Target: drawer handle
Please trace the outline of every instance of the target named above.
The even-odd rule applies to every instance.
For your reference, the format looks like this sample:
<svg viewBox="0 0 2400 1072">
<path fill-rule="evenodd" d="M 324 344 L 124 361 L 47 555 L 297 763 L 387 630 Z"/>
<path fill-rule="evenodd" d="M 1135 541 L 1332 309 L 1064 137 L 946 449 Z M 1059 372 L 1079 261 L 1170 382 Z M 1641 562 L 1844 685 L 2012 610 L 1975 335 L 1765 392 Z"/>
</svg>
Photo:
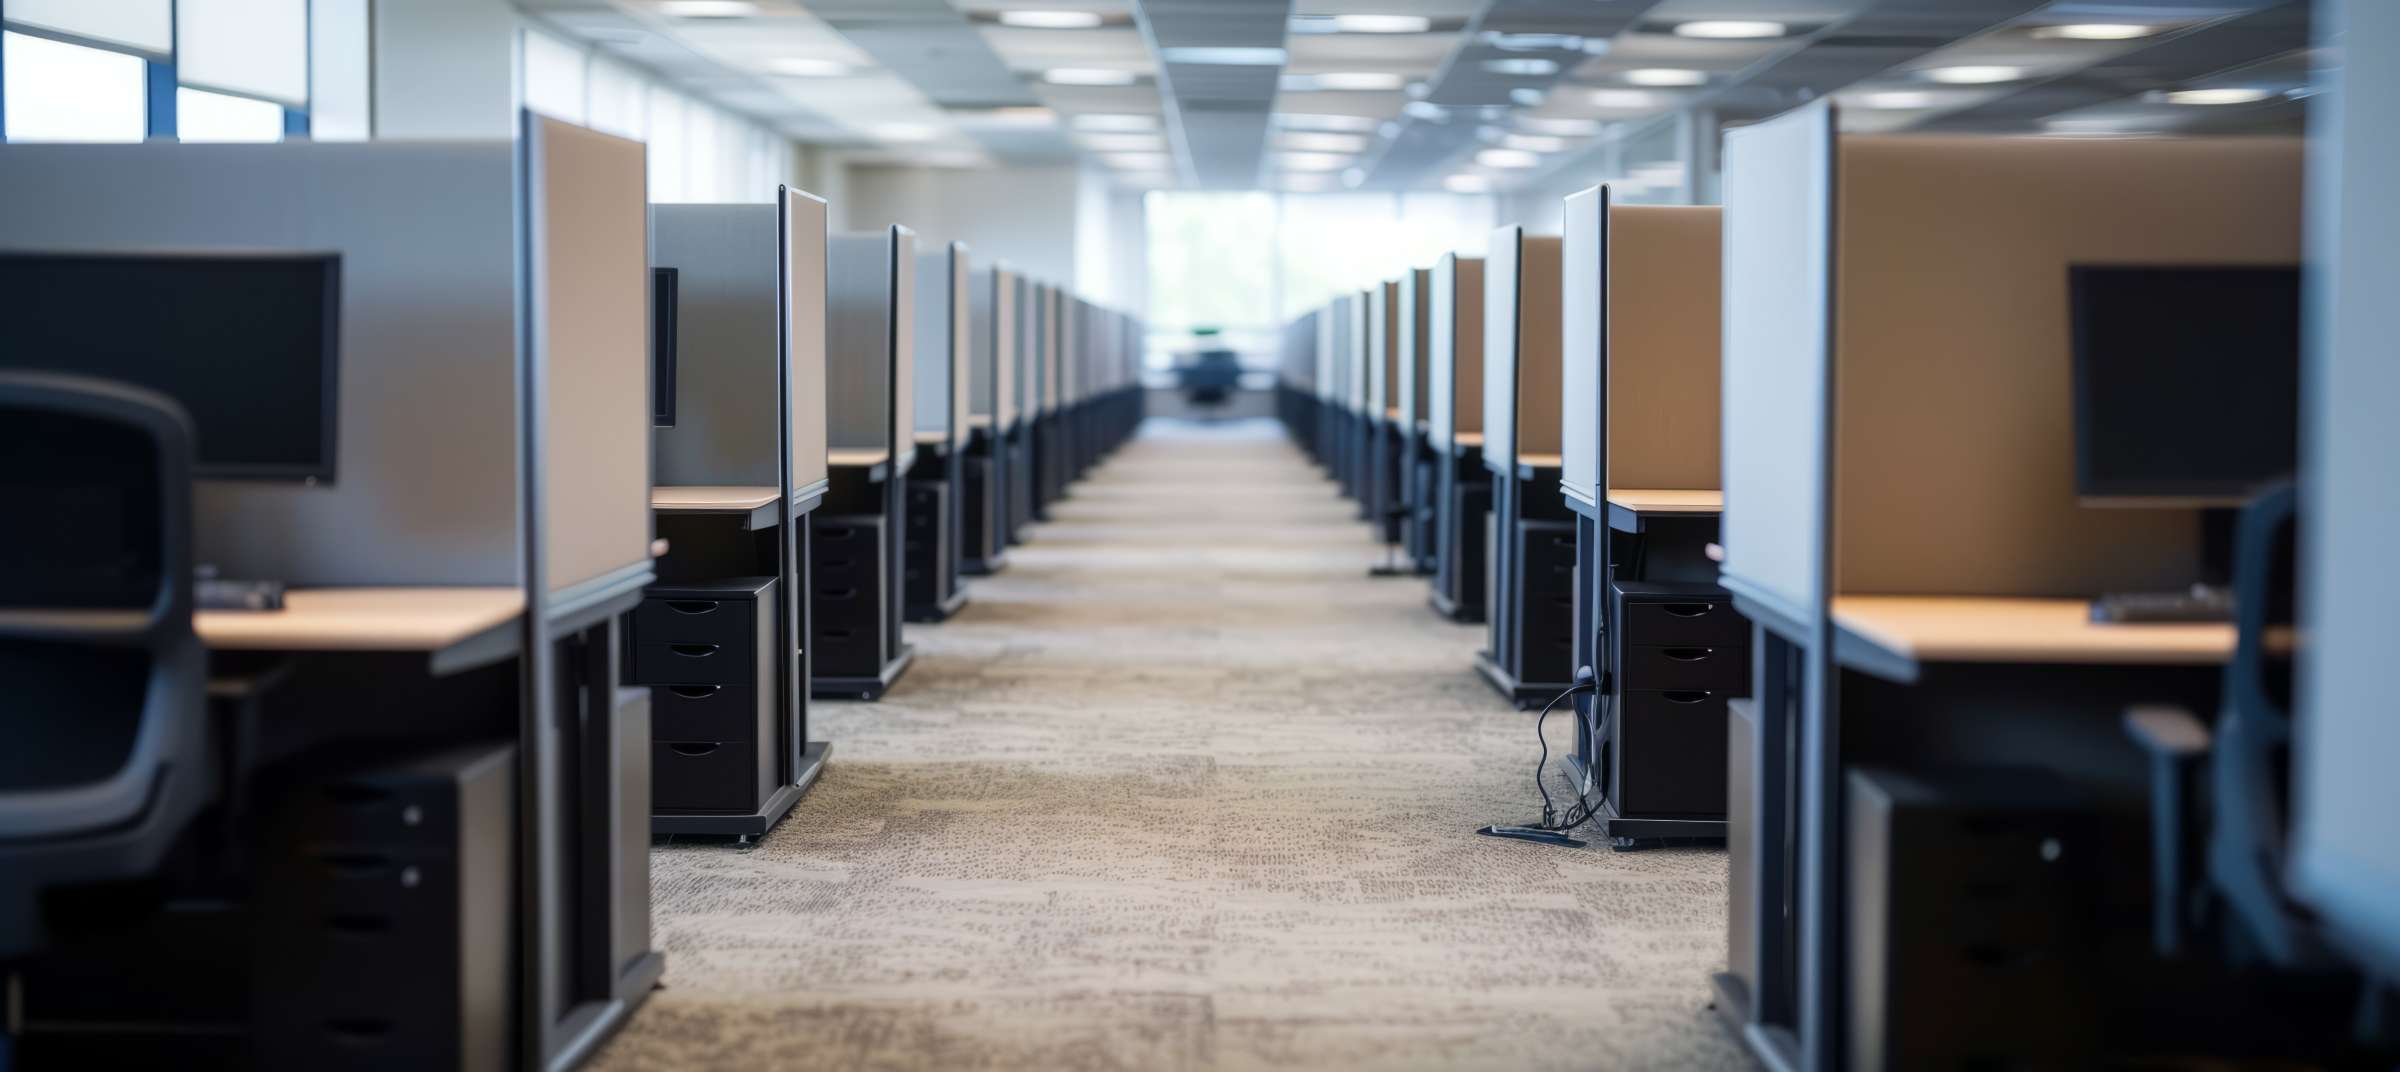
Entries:
<svg viewBox="0 0 2400 1072">
<path fill-rule="evenodd" d="M 712 655 L 720 650 L 720 646 L 715 644 L 670 644 L 668 649 L 676 655 L 692 658 L 702 658 Z"/>
<path fill-rule="evenodd" d="M 841 528 L 827 527 L 818 529 L 818 537 L 829 540 L 847 540 L 854 537 L 857 530 L 850 528 Z"/>
<path fill-rule="evenodd" d="M 718 608 L 719 604 L 713 601 L 684 601 L 669 601 L 664 605 L 677 613 L 688 615 L 699 615 L 712 612 Z"/>
<path fill-rule="evenodd" d="M 854 635 L 853 630 L 843 629 L 819 629 L 821 637 L 827 640 L 837 640 L 846 639 Z"/>
<path fill-rule="evenodd" d="M 846 569 L 855 566 L 854 560 L 846 559 L 828 559 L 820 564 L 823 568 L 832 569 Z"/>
<path fill-rule="evenodd" d="M 1705 603 L 1676 603 L 1661 605 L 1665 613 L 1671 616 L 1683 618 L 1695 618 L 1704 616 L 1711 612 L 1713 605 Z"/>
<path fill-rule="evenodd" d="M 719 746 L 713 743 L 672 743 L 667 746 L 676 754 L 688 757 L 699 757 L 708 755 L 717 750 Z"/>
<path fill-rule="evenodd" d="M 819 596 L 826 599 L 847 600 L 856 598 L 859 593 L 859 589 L 852 587 L 844 588 L 823 588 L 819 590 Z"/>
<path fill-rule="evenodd" d="M 1667 659 L 1680 662 L 1696 662 L 1708 660 L 1713 654 L 1713 648 L 1665 648 L 1661 653 Z"/>
<path fill-rule="evenodd" d="M 669 691 L 681 698 L 689 700 L 700 700 L 715 696 L 720 690 L 722 686 L 670 686 Z"/>
<path fill-rule="evenodd" d="M 1659 693 L 1660 697 L 1667 702 L 1678 704 L 1695 704 L 1703 702 L 1708 699 L 1711 694 L 1705 691 L 1693 691 L 1676 690 Z"/>
</svg>

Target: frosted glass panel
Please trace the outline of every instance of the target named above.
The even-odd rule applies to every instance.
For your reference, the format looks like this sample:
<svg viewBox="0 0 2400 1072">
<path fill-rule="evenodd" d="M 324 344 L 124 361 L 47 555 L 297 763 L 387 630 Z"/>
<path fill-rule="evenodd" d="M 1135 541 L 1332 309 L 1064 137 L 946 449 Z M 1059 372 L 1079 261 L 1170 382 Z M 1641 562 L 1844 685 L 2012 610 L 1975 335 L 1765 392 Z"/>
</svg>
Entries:
<svg viewBox="0 0 2400 1072">
<path fill-rule="evenodd" d="M 51 30 L 164 55 L 173 46 L 171 0 L 5 0 L 5 15 L 8 23 Z"/>
<path fill-rule="evenodd" d="M 593 56 L 588 68 L 585 96 L 587 103 L 586 123 L 594 129 L 630 138 L 643 139 L 647 138 L 647 80 L 635 69 L 600 56 Z"/>
<path fill-rule="evenodd" d="M 529 31 L 523 35 L 523 102 L 527 108 L 581 125 L 587 117 L 585 55 L 581 49 L 546 34 Z"/>
<path fill-rule="evenodd" d="M 175 6 L 177 78 L 184 83 L 267 97 L 301 107 L 308 103 L 308 0 L 182 0 Z"/>
<path fill-rule="evenodd" d="M 145 63 L 140 57 L 14 33 L 0 34 L 0 66 L 5 68 L 5 126 L 9 141 L 140 142 L 146 133 Z"/>
<path fill-rule="evenodd" d="M 284 137 L 284 108 L 272 102 L 180 87 L 177 91 L 177 137 L 184 142 L 278 142 Z"/>
<path fill-rule="evenodd" d="M 363 140 L 370 137 L 368 0 L 311 0 L 310 44 L 312 59 L 310 77 L 309 127 L 311 139 L 323 141 Z"/>
</svg>

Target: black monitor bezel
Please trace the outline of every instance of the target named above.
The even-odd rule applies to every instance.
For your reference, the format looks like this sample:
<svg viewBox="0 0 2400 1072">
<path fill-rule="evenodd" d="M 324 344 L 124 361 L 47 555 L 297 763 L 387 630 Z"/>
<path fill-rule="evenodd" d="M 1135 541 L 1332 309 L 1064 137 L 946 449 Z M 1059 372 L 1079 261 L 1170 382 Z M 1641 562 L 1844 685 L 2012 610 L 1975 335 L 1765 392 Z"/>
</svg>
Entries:
<svg viewBox="0 0 2400 1072">
<path fill-rule="evenodd" d="M 2074 486 L 2078 505 L 2085 507 L 2155 509 L 2186 507 L 2201 508 L 2240 507 L 2275 482 L 2272 478 L 2253 481 L 2194 481 L 2174 491 L 2155 490 L 2155 485 L 2127 485 L 2098 478 L 2093 472 L 2090 447 L 2095 419 L 2091 404 L 2092 341 L 2087 334 L 2091 326 L 2084 312 L 2088 278 L 2105 273 L 2153 271 L 2196 272 L 2301 272 L 2302 266 L 2296 263 L 2126 263 L 2095 262 L 2069 264 L 2067 284 L 2071 412 L 2074 437 L 2073 450 Z"/>
<path fill-rule="evenodd" d="M 333 486 L 338 468 L 340 378 L 340 347 L 342 254 L 338 251 L 176 249 L 172 250 L 0 250 L 0 261 L 119 263 L 131 261 L 222 262 L 276 262 L 322 265 L 325 286 L 323 332 L 320 348 L 321 405 L 318 465 L 285 465 L 206 462 L 195 453 L 190 471 L 195 480 L 300 482 L 314 486 Z"/>
<path fill-rule="evenodd" d="M 653 265 L 651 271 L 651 412 L 652 428 L 673 428 L 677 422 L 677 374 L 679 339 L 680 272 L 677 267 Z"/>
</svg>

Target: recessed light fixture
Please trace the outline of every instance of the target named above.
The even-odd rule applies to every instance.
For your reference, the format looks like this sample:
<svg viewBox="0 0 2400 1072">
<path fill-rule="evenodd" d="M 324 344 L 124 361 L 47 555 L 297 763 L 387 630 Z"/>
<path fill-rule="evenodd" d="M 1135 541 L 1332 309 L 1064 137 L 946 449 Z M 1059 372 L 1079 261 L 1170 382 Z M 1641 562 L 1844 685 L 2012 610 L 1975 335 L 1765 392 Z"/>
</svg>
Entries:
<svg viewBox="0 0 2400 1072">
<path fill-rule="evenodd" d="M 1779 38 L 1787 32 L 1786 25 L 1779 22 L 1760 20 L 1698 20 L 1680 23 L 1673 28 L 1674 35 L 1689 38 L 1731 40 Z"/>
<path fill-rule="evenodd" d="M 1529 134 L 1507 134 L 1502 137 L 1501 142 L 1507 148 L 1543 153 L 1553 153 L 1565 150 L 1568 146 L 1567 140 L 1558 136 Z"/>
<path fill-rule="evenodd" d="M 1658 87 L 1687 87 L 1703 85 L 1707 80 L 1706 72 L 1685 68 L 1638 68 L 1624 71 L 1621 76 L 1624 81 L 1637 86 Z"/>
<path fill-rule="evenodd" d="M 1347 154 L 1319 152 L 1286 152 L 1278 154 L 1278 161 L 1283 169 L 1289 171 L 1331 172 L 1340 170 L 1350 165 L 1351 159 Z"/>
<path fill-rule="evenodd" d="M 1050 108 L 1036 106 L 1003 106 L 975 112 L 964 113 L 967 117 L 977 118 L 990 123 L 1012 126 L 1046 126 L 1054 122 L 1058 116 Z"/>
<path fill-rule="evenodd" d="M 1517 125 L 1531 132 L 1570 137 L 1591 136 L 1599 133 L 1601 125 L 1597 120 L 1576 118 L 1520 117 L 1516 121 Z"/>
<path fill-rule="evenodd" d="M 1159 117 L 1153 115 L 1133 113 L 1089 113 L 1073 116 L 1072 123 L 1077 130 L 1113 132 L 1153 131 L 1160 127 Z"/>
<path fill-rule="evenodd" d="M 1400 89 L 1405 80 L 1401 75 L 1389 72 L 1348 71 L 1344 72 L 1328 72 L 1309 76 L 1318 89 L 1344 91 L 1390 91 Z"/>
<path fill-rule="evenodd" d="M 1475 157 L 1477 163 L 1486 167 L 1505 169 L 1526 169 L 1536 167 L 1540 164 L 1540 155 L 1523 149 L 1495 148 L 1478 151 Z"/>
<path fill-rule="evenodd" d="M 1549 59 L 1534 57 L 1508 57 L 1483 61 L 1482 68 L 1487 72 L 1506 76 L 1527 77 L 1543 77 L 1556 74 L 1559 69 L 1558 62 Z"/>
<path fill-rule="evenodd" d="M 1120 152 L 1101 154 L 1101 159 L 1112 166 L 1126 170 L 1164 171 L 1172 165 L 1171 156 L 1162 152 Z"/>
<path fill-rule="evenodd" d="M 1290 149 L 1352 153 L 1365 149 L 1369 141 L 1365 136 L 1356 134 L 1290 131 L 1279 135 L 1279 143 Z"/>
<path fill-rule="evenodd" d="M 1557 33 L 1488 31 L 1479 36 L 1482 43 L 1503 51 L 1582 51 L 1587 39 L 1580 35 Z"/>
<path fill-rule="evenodd" d="M 1448 117 L 1448 111 L 1443 107 L 1427 101 L 1409 101 L 1402 109 L 1404 115 L 1417 119 L 1436 122 L 1445 121 Z"/>
<path fill-rule="evenodd" d="M 812 57 L 782 57 L 768 61 L 767 68 L 774 74 L 793 77 L 839 77 L 850 73 L 850 66 L 838 61 Z"/>
<path fill-rule="evenodd" d="M 1547 95 L 1545 91 L 1528 87 L 1520 87 L 1511 90 L 1509 94 L 1512 103 L 1522 107 L 1537 107 L 1546 99 Z"/>
<path fill-rule="evenodd" d="M 1163 61 L 1172 63 L 1237 66 L 1281 66 L 1286 60 L 1285 49 L 1270 47 L 1241 47 L 1179 46 L 1159 49 L 1159 55 Z"/>
<path fill-rule="evenodd" d="M 1589 96 L 1590 103 L 1597 107 L 1615 109 L 1643 109 L 1655 106 L 1658 101 L 1657 95 L 1644 90 L 1626 89 L 1604 89 L 1592 90 Z"/>
<path fill-rule="evenodd" d="M 2039 39 L 2058 39 L 2092 41 L 2117 41 L 2138 39 L 2159 33 L 2164 28 L 2159 26 L 2127 23 L 2075 23 L 2035 27 L 2030 35 Z"/>
<path fill-rule="evenodd" d="M 878 125 L 870 129 L 870 133 L 879 140 L 889 142 L 919 142 L 932 140 L 940 134 L 939 130 L 932 125 L 916 123 L 892 123 Z"/>
<path fill-rule="evenodd" d="M 1099 27 L 1104 21 L 1100 13 L 1075 10 L 1006 10 L 998 13 L 998 20 L 1003 25 L 1020 28 L 1041 29 L 1087 29 Z"/>
<path fill-rule="evenodd" d="M 1340 131 L 1361 132 L 1375 129 L 1378 121 L 1367 117 L 1347 115 L 1296 113 L 1276 113 L 1272 119 L 1277 125 L 1294 130 Z"/>
<path fill-rule="evenodd" d="M 2268 90 L 2248 87 L 2219 87 L 2190 89 L 2162 92 L 2158 97 L 2169 103 L 2187 105 L 2229 105 L 2255 103 L 2269 99 L 2276 94 Z"/>
<path fill-rule="evenodd" d="M 1922 78 L 1939 83 L 1957 85 L 1980 85 L 2004 83 L 2021 79 L 2027 74 L 2025 67 L 2009 65 L 1957 65 L 1922 69 L 1917 72 Z"/>
<path fill-rule="evenodd" d="M 1156 134 L 1098 134 L 1081 136 L 1080 143 L 1087 148 L 1096 152 L 1163 152 L 1165 148 L 1162 138 Z"/>
<path fill-rule="evenodd" d="M 663 0 L 657 7 L 662 14 L 682 18 L 734 18 L 749 17 L 758 13 L 758 4 L 750 0 Z"/>
<path fill-rule="evenodd" d="M 1490 180 L 1486 176 L 1471 174 L 1454 174 L 1443 179 L 1443 187 L 1451 192 L 1472 194 L 1489 192 L 1491 188 Z"/>
<path fill-rule="evenodd" d="M 1417 15 L 1391 14 L 1340 14 L 1331 17 L 1333 27 L 1337 32 L 1352 33 L 1398 34 L 1427 32 L 1431 26 L 1430 18 Z"/>
<path fill-rule="evenodd" d="M 1861 106 L 1878 109 L 1917 109 L 1931 106 L 1934 102 L 1933 93 L 1917 90 L 1887 90 L 1862 93 L 1856 99 Z"/>
<path fill-rule="evenodd" d="M 1077 86 L 1121 86 L 1134 84 L 1139 77 L 1135 72 L 1109 68 L 1053 68 L 1044 72 L 1043 79 L 1050 84 Z"/>
</svg>

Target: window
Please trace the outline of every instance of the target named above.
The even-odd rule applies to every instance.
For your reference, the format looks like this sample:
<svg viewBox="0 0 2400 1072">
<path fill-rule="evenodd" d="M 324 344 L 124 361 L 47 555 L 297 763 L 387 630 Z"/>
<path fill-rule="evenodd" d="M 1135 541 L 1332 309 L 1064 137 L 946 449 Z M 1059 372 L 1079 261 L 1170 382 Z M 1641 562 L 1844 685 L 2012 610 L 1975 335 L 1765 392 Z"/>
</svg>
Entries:
<svg viewBox="0 0 2400 1072">
<path fill-rule="evenodd" d="M 546 34 L 529 31 L 524 36 L 522 55 L 523 101 L 526 107 L 557 118 L 580 124 L 586 121 L 586 75 L 585 54 L 581 49 Z"/>
<path fill-rule="evenodd" d="M 140 56 L 64 43 L 14 32 L 0 33 L 0 67 L 5 71 L 5 132 L 10 141 L 138 142 L 146 138 L 146 63 Z"/>
<path fill-rule="evenodd" d="M 307 0 L 178 0 L 175 9 L 177 79 L 187 85 L 265 98 L 300 108 L 307 108 L 309 83 Z"/>
<path fill-rule="evenodd" d="M 319 141 L 362 140 L 370 136 L 369 38 L 367 0 L 312 0 L 310 24 L 310 72 L 309 137 Z"/>
<path fill-rule="evenodd" d="M 588 124 L 594 129 L 629 138 L 642 139 L 647 137 L 646 110 L 647 82 L 637 69 L 595 55 L 589 63 L 586 91 Z"/>
<path fill-rule="evenodd" d="M 179 140 L 190 142 L 274 142 L 282 140 L 285 132 L 284 108 L 272 102 L 181 87 L 177 91 L 177 127 Z"/>
</svg>

